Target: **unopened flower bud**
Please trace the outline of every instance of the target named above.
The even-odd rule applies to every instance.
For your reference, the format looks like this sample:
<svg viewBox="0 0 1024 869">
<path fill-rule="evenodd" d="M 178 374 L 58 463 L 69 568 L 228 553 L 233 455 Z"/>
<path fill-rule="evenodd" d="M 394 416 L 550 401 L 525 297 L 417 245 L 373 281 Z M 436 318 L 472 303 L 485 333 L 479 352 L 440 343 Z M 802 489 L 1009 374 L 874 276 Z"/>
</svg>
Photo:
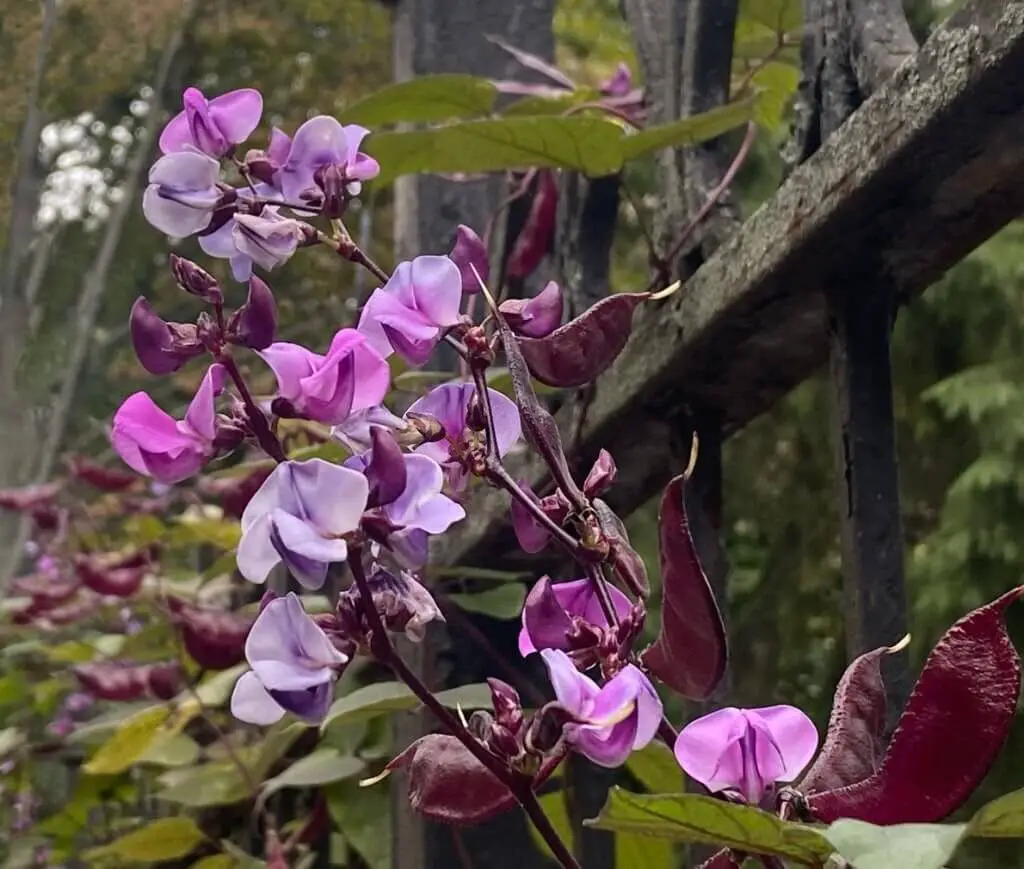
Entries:
<svg viewBox="0 0 1024 869">
<path fill-rule="evenodd" d="M 521 702 L 518 692 L 510 685 L 501 680 L 494 678 L 488 678 L 487 683 L 491 692 L 495 721 L 513 734 L 518 733 L 523 721 L 523 711 Z"/>
<path fill-rule="evenodd" d="M 139 361 L 148 372 L 155 375 L 169 374 L 179 369 L 190 359 L 202 353 L 205 349 L 195 326 L 188 324 L 168 323 L 159 316 L 144 297 L 139 297 L 131 309 L 130 318 L 130 337 Z"/>
<path fill-rule="evenodd" d="M 602 83 L 599 88 L 600 93 L 605 96 L 619 97 L 627 95 L 630 91 L 632 86 L 632 75 L 629 66 L 623 62 L 620 62 L 613 76 Z"/>
<path fill-rule="evenodd" d="M 248 174 L 253 178 L 267 184 L 272 184 L 275 172 L 278 168 L 265 151 L 260 149 L 251 149 L 245 154 L 244 163 Z"/>
<path fill-rule="evenodd" d="M 234 312 L 227 325 L 226 337 L 229 342 L 255 350 L 263 350 L 274 342 L 277 317 L 276 303 L 269 287 L 261 278 L 254 275 L 249 278 L 247 301 Z"/>
<path fill-rule="evenodd" d="M 197 337 L 204 347 L 212 351 L 216 349 L 220 343 L 222 337 L 220 328 L 218 324 L 208 312 L 204 311 L 198 315 L 195 326 Z"/>
<path fill-rule="evenodd" d="M 170 254 L 170 263 L 172 274 L 181 289 L 206 301 L 213 304 L 221 304 L 223 300 L 223 295 L 217 280 L 193 261 L 186 259 L 175 254 Z"/>
<path fill-rule="evenodd" d="M 449 257 L 459 269 L 462 280 L 462 291 L 466 294 L 475 294 L 481 292 L 481 282 L 486 283 L 490 274 L 487 249 L 478 235 L 468 226 L 460 224 L 456 231 L 456 240 Z"/>
<path fill-rule="evenodd" d="M 518 334 L 532 338 L 541 338 L 547 336 L 561 325 L 563 310 L 562 292 L 558 284 L 551 280 L 538 295 L 529 299 L 509 299 L 501 303 L 499 310 L 512 330 Z"/>
<path fill-rule="evenodd" d="M 602 448 L 598 457 L 584 481 L 583 488 L 585 494 L 592 498 L 600 495 L 610 487 L 614 480 L 617 473 L 617 467 L 610 453 Z"/>
<path fill-rule="evenodd" d="M 372 449 L 369 461 L 364 471 L 364 475 L 369 483 L 369 495 L 367 506 L 373 508 L 390 504 L 402 495 L 406 487 L 407 473 L 404 456 L 392 433 L 382 426 L 372 426 L 370 430 Z"/>
<path fill-rule="evenodd" d="M 130 472 L 104 466 L 92 460 L 82 456 L 75 456 L 68 459 L 67 464 L 70 474 L 80 480 L 103 491 L 110 492 L 120 492 L 138 482 L 138 476 Z"/>
<path fill-rule="evenodd" d="M 320 202 L 321 215 L 328 218 L 340 218 L 344 213 L 349 197 L 347 191 L 347 181 L 345 167 L 335 164 L 329 164 L 320 167 L 314 171 L 313 180 L 322 195 Z"/>
<path fill-rule="evenodd" d="M 481 432 L 486 430 L 487 426 L 486 412 L 480 399 L 480 394 L 475 392 L 468 403 L 466 415 L 466 426 L 469 430 L 474 431 Z"/>
<path fill-rule="evenodd" d="M 405 416 L 406 421 L 418 432 L 422 439 L 421 443 L 431 443 L 443 440 L 446 436 L 446 432 L 442 423 L 433 415 L 415 412 L 407 412 Z"/>
</svg>

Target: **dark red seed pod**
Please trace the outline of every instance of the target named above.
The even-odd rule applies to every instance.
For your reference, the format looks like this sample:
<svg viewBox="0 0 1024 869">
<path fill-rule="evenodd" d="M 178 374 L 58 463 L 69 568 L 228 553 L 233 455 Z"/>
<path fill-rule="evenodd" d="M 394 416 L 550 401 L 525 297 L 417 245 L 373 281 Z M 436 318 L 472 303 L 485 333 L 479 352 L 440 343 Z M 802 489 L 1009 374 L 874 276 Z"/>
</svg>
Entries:
<svg viewBox="0 0 1024 869">
<path fill-rule="evenodd" d="M 51 504 L 62 489 L 63 483 L 54 482 L 38 485 L 9 489 L 0 489 L 0 507 L 22 511 L 26 511 Z"/>
<path fill-rule="evenodd" d="M 982 780 L 1004 744 L 1015 718 L 1021 685 L 1021 660 L 1007 633 L 1004 618 L 1007 608 L 1024 594 L 1024 585 L 967 615 L 947 631 L 928 658 L 877 771 L 856 784 L 811 795 L 806 802 L 814 817 L 825 824 L 846 817 L 880 825 L 938 822 L 962 805 Z"/>
<path fill-rule="evenodd" d="M 134 595 L 140 588 L 148 569 L 148 561 L 144 561 L 136 566 L 123 566 L 117 557 L 75 555 L 74 562 L 76 573 L 84 585 L 98 594 L 125 598 Z M 123 559 L 131 565 L 137 561 L 138 555 L 134 554 Z"/>
<path fill-rule="evenodd" d="M 145 677 L 148 673 L 148 668 L 137 667 L 119 662 L 98 662 L 78 665 L 71 669 L 84 691 L 99 699 L 124 702 L 139 699 L 148 691 Z"/>
<path fill-rule="evenodd" d="M 514 244 L 506 265 L 507 276 L 511 279 L 524 279 L 533 273 L 550 249 L 554 236 L 557 215 L 558 197 L 557 181 L 553 170 L 538 170 L 535 189 L 528 214 Z"/>
<path fill-rule="evenodd" d="M 72 476 L 94 487 L 107 492 L 121 492 L 137 483 L 140 478 L 132 472 L 106 467 L 85 457 L 75 456 L 68 459 L 67 466 Z"/>
<path fill-rule="evenodd" d="M 52 624 L 63 626 L 81 621 L 95 612 L 99 605 L 98 599 L 91 597 L 87 598 L 77 597 L 58 607 L 51 608 L 40 615 Z"/>
<path fill-rule="evenodd" d="M 144 679 L 145 684 L 149 693 L 158 699 L 169 700 L 176 696 L 182 689 L 184 681 L 180 663 L 176 661 L 171 661 L 149 665 L 145 668 L 146 672 Z"/>
<path fill-rule="evenodd" d="M 229 517 L 239 519 L 249 502 L 273 470 L 273 465 L 266 467 L 260 467 L 245 475 L 223 479 L 202 479 L 199 488 L 204 495 L 213 499 Z"/>
<path fill-rule="evenodd" d="M 75 580 L 55 578 L 44 574 L 34 574 L 17 578 L 12 581 L 12 588 L 17 594 L 29 596 L 40 610 L 67 600 L 75 594 L 81 586 Z"/>
<path fill-rule="evenodd" d="M 194 660 L 202 667 L 209 670 L 226 670 L 242 662 L 245 656 L 245 643 L 254 620 L 250 615 L 198 608 L 172 597 L 167 601 L 175 624 L 179 627 L 185 647 Z"/>
</svg>

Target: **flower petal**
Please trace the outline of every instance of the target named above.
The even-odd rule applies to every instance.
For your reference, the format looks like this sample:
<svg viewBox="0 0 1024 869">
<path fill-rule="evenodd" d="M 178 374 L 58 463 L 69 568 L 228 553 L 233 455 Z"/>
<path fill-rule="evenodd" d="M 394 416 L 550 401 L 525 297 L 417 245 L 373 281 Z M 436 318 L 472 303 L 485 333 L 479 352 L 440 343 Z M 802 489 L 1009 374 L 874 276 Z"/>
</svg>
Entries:
<svg viewBox="0 0 1024 869">
<path fill-rule="evenodd" d="M 540 653 L 548 670 L 549 676 L 558 702 L 574 714 L 582 718 L 588 717 L 593 702 L 599 692 L 599 688 L 586 676 L 578 671 L 572 661 L 564 651 L 557 649 L 543 649 Z"/>
<path fill-rule="evenodd" d="M 259 91 L 251 88 L 242 88 L 225 93 L 209 101 L 208 110 L 211 117 L 222 134 L 233 145 L 241 144 L 249 138 L 259 124 L 263 108 L 263 98 Z"/>
<path fill-rule="evenodd" d="M 559 600 L 549 577 L 543 576 L 533 587 L 527 596 L 522 613 L 522 626 L 519 636 L 518 644 L 520 653 L 526 656 L 540 649 L 567 649 L 566 634 L 572 626 L 572 622 Z"/>
<path fill-rule="evenodd" d="M 713 792 L 739 787 L 746 777 L 743 760 L 742 741 L 747 729 L 747 721 L 742 711 L 728 706 L 697 719 L 681 730 L 675 743 L 674 752 L 677 760 L 685 772 Z"/>
<path fill-rule="evenodd" d="M 439 327 L 455 326 L 461 320 L 462 278 L 457 265 L 447 256 L 429 256 L 418 256 L 411 263 L 410 277 L 416 309 L 427 317 L 430 322 Z"/>
<path fill-rule="evenodd" d="M 271 517 L 269 513 L 264 513 L 251 520 L 247 529 L 243 517 L 243 532 L 236 554 L 236 562 L 241 575 L 249 581 L 257 584 L 265 582 L 272 569 L 281 563 L 281 558 L 271 540 Z"/>
<path fill-rule="evenodd" d="M 212 217 L 212 202 L 207 209 L 169 198 L 161 194 L 161 189 L 156 185 L 150 185 L 144 190 L 142 203 L 144 218 L 156 229 L 173 238 L 185 238 L 201 231 L 209 225 Z"/>
<path fill-rule="evenodd" d="M 271 696 L 263 686 L 256 674 L 250 671 L 243 674 L 236 683 L 231 696 L 230 707 L 232 715 L 243 722 L 261 726 L 270 725 L 280 720 L 286 712 Z"/>
<path fill-rule="evenodd" d="M 297 344 L 286 342 L 276 342 L 257 353 L 273 371 L 277 380 L 278 393 L 281 397 L 293 402 L 301 396 L 301 379 L 310 376 L 322 361 L 322 357 Z"/>
<path fill-rule="evenodd" d="M 783 768 L 775 781 L 789 782 L 794 781 L 813 757 L 817 749 L 819 737 L 816 727 L 809 717 L 799 709 L 785 704 L 752 710 L 767 726 L 782 758 Z"/>
<path fill-rule="evenodd" d="M 313 459 L 301 462 L 291 462 L 293 479 L 296 491 L 310 521 L 322 531 L 334 534 L 345 534 L 355 530 L 365 510 L 369 492 L 368 484 L 362 473 L 318 459 Z"/>
<path fill-rule="evenodd" d="M 223 365 L 215 363 L 209 367 L 200 384 L 185 414 L 185 419 L 189 426 L 202 438 L 207 441 L 212 442 L 216 435 L 216 418 L 215 399 L 222 391 L 226 375 L 226 371 Z"/>
<path fill-rule="evenodd" d="M 308 523 L 281 510 L 276 510 L 271 514 L 272 520 L 271 539 L 282 559 L 294 577 L 304 586 L 310 588 L 321 588 L 326 578 L 328 564 L 344 561 L 347 555 L 347 545 L 344 540 L 325 538 Z"/>
<path fill-rule="evenodd" d="M 293 592 L 269 602 L 260 613 L 250 631 L 245 647 L 246 659 L 267 690 L 293 691 L 307 689 L 331 680 L 330 664 L 335 662 L 312 659 L 305 653 L 303 632 L 306 621 L 320 630 L 305 612 L 299 599 Z"/>
</svg>

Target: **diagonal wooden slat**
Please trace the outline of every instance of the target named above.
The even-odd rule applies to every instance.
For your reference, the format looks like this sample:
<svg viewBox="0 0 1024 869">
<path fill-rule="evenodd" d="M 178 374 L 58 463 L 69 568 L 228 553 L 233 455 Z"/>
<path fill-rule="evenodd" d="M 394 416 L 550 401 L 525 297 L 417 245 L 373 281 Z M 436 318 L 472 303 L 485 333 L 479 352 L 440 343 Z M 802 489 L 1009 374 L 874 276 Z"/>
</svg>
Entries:
<svg viewBox="0 0 1024 869">
<path fill-rule="evenodd" d="M 1024 14 L 1024 2 L 973 0 L 955 15 L 863 105 L 697 273 L 675 297 L 640 309 L 630 342 L 614 366 L 600 378 L 579 437 L 577 455 L 583 474 L 601 446 L 612 451 L 621 472 L 608 500 L 624 515 L 649 498 L 686 457 L 689 441 L 688 408 L 718 416 L 729 433 L 738 430 L 823 365 L 827 357 L 825 293 L 856 292 L 864 250 L 874 251 L 905 303 L 1024 210 Z M 496 491 L 483 493 L 457 534 L 447 536 L 433 558 L 439 563 L 495 563 L 519 558 L 508 521 L 506 496 Z M 516 475 L 538 485 L 546 479 L 540 464 L 527 456 L 513 463 Z M 560 554 L 552 550 L 530 562 L 537 568 Z"/>
</svg>

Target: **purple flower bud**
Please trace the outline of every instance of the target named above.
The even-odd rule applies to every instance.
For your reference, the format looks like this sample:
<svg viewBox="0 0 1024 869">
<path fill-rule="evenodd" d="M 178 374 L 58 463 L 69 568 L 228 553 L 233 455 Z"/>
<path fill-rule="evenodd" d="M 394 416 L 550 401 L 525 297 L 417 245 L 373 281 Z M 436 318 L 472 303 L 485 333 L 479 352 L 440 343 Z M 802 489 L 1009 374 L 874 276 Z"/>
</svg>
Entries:
<svg viewBox="0 0 1024 869">
<path fill-rule="evenodd" d="M 540 523 L 518 498 L 512 497 L 510 505 L 510 511 L 514 533 L 521 548 L 530 555 L 541 551 L 546 546 L 550 539 L 550 533 L 546 527 Z M 525 481 L 519 480 L 519 487 L 534 504 L 541 505 L 540 500 Z"/>
<path fill-rule="evenodd" d="M 703 784 L 712 792 L 733 791 L 751 804 L 757 805 L 772 783 L 793 781 L 812 758 L 817 748 L 818 736 L 814 723 L 800 710 L 784 704 L 760 709 L 723 708 L 692 722 L 679 733 L 674 749 L 677 760 L 686 773 Z"/>
<path fill-rule="evenodd" d="M 170 264 L 173 276 L 181 289 L 204 300 L 213 304 L 221 304 L 223 300 L 223 295 L 217 280 L 194 262 L 174 254 L 170 254 Z"/>
<path fill-rule="evenodd" d="M 514 734 L 518 732 L 523 722 L 523 709 L 518 692 L 510 685 L 501 680 L 494 678 L 488 678 L 487 683 L 491 692 L 494 711 L 494 720 Z"/>
<path fill-rule="evenodd" d="M 400 497 L 406 488 L 407 476 L 405 457 L 394 437 L 386 428 L 374 425 L 371 429 L 372 454 L 364 472 L 370 487 L 370 492 L 367 507 L 372 508 L 390 504 Z"/>
<path fill-rule="evenodd" d="M 601 449 L 597 459 L 591 469 L 583 484 L 584 493 L 589 497 L 596 497 L 601 495 L 612 485 L 617 473 L 617 467 L 612 456 L 605 449 Z"/>
<path fill-rule="evenodd" d="M 233 313 L 227 326 L 227 340 L 232 343 L 255 350 L 264 350 L 274 342 L 277 316 L 276 302 L 269 287 L 262 279 L 255 275 L 249 278 L 247 301 Z"/>
<path fill-rule="evenodd" d="M 368 579 L 372 600 L 387 630 L 394 632 L 403 632 L 409 640 L 419 643 L 425 638 L 426 625 L 435 620 L 444 621 L 444 617 L 429 591 L 410 574 L 403 571 L 396 576 L 390 572 L 378 567 Z M 358 589 L 352 586 L 342 594 L 338 604 L 343 623 L 365 625 Z"/>
<path fill-rule="evenodd" d="M 630 92 L 632 85 L 632 75 L 629 67 L 625 62 L 620 62 L 613 76 L 601 84 L 599 89 L 601 94 L 607 96 L 625 96 Z"/>
<path fill-rule="evenodd" d="M 184 109 L 169 122 L 161 134 L 159 144 L 162 153 L 185 152 L 191 147 L 217 158 L 225 156 L 236 145 L 245 141 L 258 126 L 264 102 L 259 91 L 252 89 L 234 90 L 209 100 L 195 87 L 185 89 L 183 96 Z"/>
<path fill-rule="evenodd" d="M 489 261 L 487 249 L 478 235 L 468 226 L 461 224 L 456 229 L 456 241 L 448 257 L 458 266 L 462 281 L 462 293 L 467 294 L 475 294 L 481 292 L 481 281 L 486 283 L 489 277 Z"/>
<path fill-rule="evenodd" d="M 204 349 L 195 326 L 187 324 L 172 324 L 165 321 L 155 312 L 148 301 L 140 296 L 133 305 L 130 315 L 130 337 L 139 361 L 148 372 L 155 375 L 169 374 L 179 369 L 190 359 L 202 353 Z"/>
<path fill-rule="evenodd" d="M 562 294 L 559 285 L 551 280 L 538 295 L 529 299 L 509 299 L 501 303 L 499 309 L 514 332 L 532 338 L 541 338 L 547 336 L 561 325 L 563 310 Z"/>
<path fill-rule="evenodd" d="M 239 254 L 247 257 L 266 270 L 270 270 L 284 262 L 295 253 L 302 235 L 301 228 L 297 221 L 283 217 L 270 208 L 265 208 L 260 216 L 249 214 L 235 214 L 232 239 Z"/>
</svg>

